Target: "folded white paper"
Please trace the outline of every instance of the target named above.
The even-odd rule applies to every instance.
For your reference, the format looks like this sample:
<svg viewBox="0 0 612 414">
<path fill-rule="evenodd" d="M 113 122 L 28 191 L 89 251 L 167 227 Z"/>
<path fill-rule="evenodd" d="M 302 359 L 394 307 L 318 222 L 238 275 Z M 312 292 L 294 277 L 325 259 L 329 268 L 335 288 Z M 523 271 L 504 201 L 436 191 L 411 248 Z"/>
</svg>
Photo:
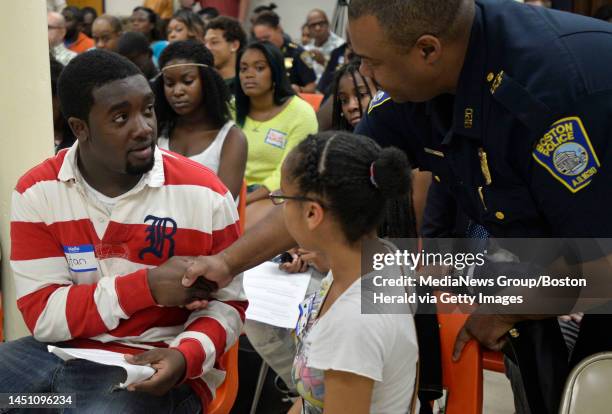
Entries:
<svg viewBox="0 0 612 414">
<path fill-rule="evenodd" d="M 249 303 L 246 313 L 246 318 L 275 326 L 291 329 L 295 328 L 299 314 L 299 305 L 303 301 L 311 278 L 310 270 L 306 273 L 289 274 L 279 269 L 277 263 L 265 262 L 260 265 L 244 272 L 243 283 Z"/>
<path fill-rule="evenodd" d="M 101 364 L 121 367 L 127 372 L 127 378 L 125 383 L 120 383 L 119 388 L 125 388 L 131 384 L 141 382 L 151 377 L 156 371 L 148 365 L 135 365 L 128 363 L 125 359 L 123 354 L 115 352 L 103 350 L 78 348 L 59 348 L 54 346 L 48 345 L 48 351 L 54 354 L 65 361 L 73 359 L 82 359 Z"/>
</svg>

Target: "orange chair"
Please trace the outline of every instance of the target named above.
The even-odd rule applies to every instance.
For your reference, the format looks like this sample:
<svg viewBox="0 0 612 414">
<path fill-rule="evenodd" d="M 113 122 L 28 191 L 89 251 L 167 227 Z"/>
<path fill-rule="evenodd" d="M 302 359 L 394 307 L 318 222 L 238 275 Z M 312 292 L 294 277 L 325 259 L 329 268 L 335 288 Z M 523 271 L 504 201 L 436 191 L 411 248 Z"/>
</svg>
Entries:
<svg viewBox="0 0 612 414">
<path fill-rule="evenodd" d="M 304 93 L 300 93 L 299 96 L 304 100 L 310 104 L 316 112 L 319 110 L 321 104 L 324 97 L 324 96 L 320 94 Z"/>
<path fill-rule="evenodd" d="M 238 341 L 221 357 L 220 365 L 226 369 L 226 378 L 222 385 L 217 389 L 215 398 L 208 408 L 208 414 L 228 414 L 231 410 L 234 404 L 238 391 L 238 352 L 239 346 Z M 245 220 L 246 216 L 246 197 L 247 193 L 246 188 L 246 181 L 243 181 L 239 197 L 238 211 L 239 217 L 239 221 L 241 233 L 244 233 Z"/>
<path fill-rule="evenodd" d="M 455 312 L 451 309 L 439 304 L 438 309 L 438 320 L 440 327 L 441 357 L 443 377 L 443 385 L 447 392 L 445 414 L 482 414 L 483 396 L 483 380 L 482 357 L 479 345 L 474 341 L 470 341 L 465 347 L 458 362 L 451 361 L 456 337 L 469 315 Z"/>
<path fill-rule="evenodd" d="M 487 350 L 483 350 L 482 354 L 483 356 L 483 367 L 484 369 L 501 373 L 505 373 L 505 367 L 503 357 L 503 353 L 499 352 Z"/>
<path fill-rule="evenodd" d="M 226 414 L 230 413 L 235 401 L 238 391 L 238 350 L 239 346 L 237 341 L 221 358 L 220 365 L 225 368 L 226 372 L 225 382 L 217 389 L 215 398 L 211 403 L 207 411 L 208 414 Z"/>
<path fill-rule="evenodd" d="M 245 229 L 246 213 L 246 207 L 247 189 L 247 185 L 245 180 L 243 180 L 243 184 L 240 191 L 239 198 L 238 210 L 239 218 L 239 222 L 241 233 L 242 235 Z"/>
</svg>

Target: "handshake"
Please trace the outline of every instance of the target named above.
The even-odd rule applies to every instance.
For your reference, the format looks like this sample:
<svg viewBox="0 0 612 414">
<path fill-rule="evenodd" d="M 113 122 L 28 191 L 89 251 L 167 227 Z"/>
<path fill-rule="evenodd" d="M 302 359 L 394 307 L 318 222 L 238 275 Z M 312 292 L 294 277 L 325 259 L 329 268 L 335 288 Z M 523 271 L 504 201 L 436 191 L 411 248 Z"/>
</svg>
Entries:
<svg viewBox="0 0 612 414">
<path fill-rule="evenodd" d="M 215 260 L 215 256 L 203 256 L 196 258 L 179 257 L 175 256 L 171 258 L 166 262 L 158 267 L 149 269 L 147 276 L 149 288 L 154 299 L 158 305 L 167 306 L 185 306 L 191 310 L 205 307 L 214 292 L 230 283 L 232 278 L 228 270 L 219 269 L 220 259 Z M 217 266 L 217 270 L 211 270 L 211 263 Z M 210 280 L 211 275 L 217 279 Z M 224 276 L 219 279 L 219 275 Z"/>
</svg>

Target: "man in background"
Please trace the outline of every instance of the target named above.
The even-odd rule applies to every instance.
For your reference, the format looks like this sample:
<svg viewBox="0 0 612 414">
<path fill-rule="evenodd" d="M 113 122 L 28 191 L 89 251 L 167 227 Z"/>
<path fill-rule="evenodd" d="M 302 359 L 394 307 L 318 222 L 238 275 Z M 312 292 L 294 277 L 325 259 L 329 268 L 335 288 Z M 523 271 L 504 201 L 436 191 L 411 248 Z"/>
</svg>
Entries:
<svg viewBox="0 0 612 414">
<path fill-rule="evenodd" d="M 236 61 L 238 52 L 247 44 L 246 35 L 240 23 L 236 19 L 225 16 L 220 16 L 211 20 L 206 27 L 204 39 L 206 47 L 212 52 L 214 59 L 214 64 L 219 73 L 232 93 L 236 79 Z"/>
<path fill-rule="evenodd" d="M 146 38 L 142 33 L 132 32 L 127 32 L 122 34 L 118 41 L 117 53 L 127 58 L 139 68 L 148 80 L 152 80 L 157 75 L 158 71 L 152 59 L 152 51 Z"/>
<path fill-rule="evenodd" d="M 68 49 L 64 46 L 64 39 L 66 35 L 66 23 L 64 17 L 60 13 L 53 11 L 49 11 L 47 14 L 48 28 L 48 36 L 49 48 L 51 53 L 55 59 L 65 66 L 73 58 L 78 54 Z"/>
<path fill-rule="evenodd" d="M 314 9 L 308 14 L 306 23 L 309 31 L 311 42 L 304 47 L 311 53 L 314 61 L 313 67 L 317 76 L 317 81 L 319 80 L 324 71 L 331 54 L 333 50 L 345 43 L 344 39 L 331 32 L 329 25 L 329 21 L 325 12 L 319 9 Z"/>
<path fill-rule="evenodd" d="M 64 41 L 64 45 L 69 49 L 78 54 L 87 51 L 95 46 L 94 42 L 92 39 L 82 32 L 83 24 L 83 14 L 81 10 L 74 6 L 69 6 L 63 9 L 62 14 L 66 22 L 66 33 Z"/>
</svg>

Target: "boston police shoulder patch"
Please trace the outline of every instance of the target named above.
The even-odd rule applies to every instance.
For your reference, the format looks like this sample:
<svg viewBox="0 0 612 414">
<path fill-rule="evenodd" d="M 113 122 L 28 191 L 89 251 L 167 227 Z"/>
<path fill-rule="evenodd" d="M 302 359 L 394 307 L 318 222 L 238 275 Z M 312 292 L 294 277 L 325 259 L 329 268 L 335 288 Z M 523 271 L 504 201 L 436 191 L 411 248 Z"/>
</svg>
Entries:
<svg viewBox="0 0 612 414">
<path fill-rule="evenodd" d="M 369 105 L 368 109 L 368 113 L 369 113 L 375 108 L 390 100 L 391 98 L 387 93 L 381 90 L 373 97 Z"/>
<path fill-rule="evenodd" d="M 588 135 L 580 118 L 575 116 L 561 119 L 552 124 L 550 128 L 538 142 L 535 147 L 532 154 L 533 158 L 561 183 L 573 193 L 575 193 L 589 185 L 600 167 L 600 163 L 592 146 Z"/>
</svg>

